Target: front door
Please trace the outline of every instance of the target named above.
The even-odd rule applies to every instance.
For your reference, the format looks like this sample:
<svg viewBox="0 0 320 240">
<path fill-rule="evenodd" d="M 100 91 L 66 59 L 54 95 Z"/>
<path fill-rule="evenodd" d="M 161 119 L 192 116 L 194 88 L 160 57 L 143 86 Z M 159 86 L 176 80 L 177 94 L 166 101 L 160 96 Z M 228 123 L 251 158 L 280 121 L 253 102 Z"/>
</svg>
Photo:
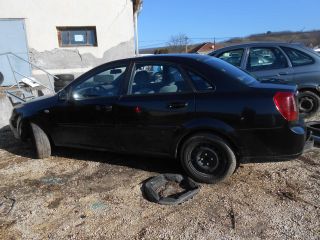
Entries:
<svg viewBox="0 0 320 240">
<path fill-rule="evenodd" d="M 119 133 L 122 150 L 137 153 L 152 153 L 168 155 L 173 149 L 173 144 L 180 135 L 185 123 L 192 118 L 195 111 L 194 95 L 189 84 L 183 76 L 182 72 L 179 67 L 171 64 L 153 63 L 144 64 L 142 63 L 137 63 L 134 68 L 130 83 L 128 89 L 128 95 L 122 96 L 117 105 L 117 132 Z"/>
<path fill-rule="evenodd" d="M 115 131 L 115 119 L 114 108 L 119 98 L 122 86 L 126 73 L 127 65 L 107 67 L 100 71 L 73 85 L 71 92 L 71 100 L 61 102 L 52 110 L 54 118 L 53 120 L 54 126 L 52 132 L 53 140 L 57 145 L 68 146 L 74 146 L 106 149 L 113 150 L 117 144 L 117 135 Z"/>
</svg>

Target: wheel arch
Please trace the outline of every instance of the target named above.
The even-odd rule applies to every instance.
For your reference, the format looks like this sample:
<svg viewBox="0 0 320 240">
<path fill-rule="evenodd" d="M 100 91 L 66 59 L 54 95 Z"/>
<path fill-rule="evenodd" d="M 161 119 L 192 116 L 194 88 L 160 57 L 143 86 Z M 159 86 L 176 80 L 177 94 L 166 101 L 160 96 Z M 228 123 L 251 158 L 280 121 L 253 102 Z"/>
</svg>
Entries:
<svg viewBox="0 0 320 240">
<path fill-rule="evenodd" d="M 51 136 L 45 127 L 37 121 L 33 121 L 32 119 L 28 118 L 23 118 L 20 116 L 17 123 L 17 129 L 19 134 L 22 141 L 26 141 L 31 138 L 33 133 L 32 134 L 31 122 L 37 125 L 44 131 L 48 138 L 51 144 L 53 144 L 54 143 L 52 138 L 51 137 Z"/>
<path fill-rule="evenodd" d="M 224 140 L 231 148 L 235 153 L 237 160 L 237 162 L 240 162 L 240 160 L 243 155 L 243 153 L 241 149 L 241 145 L 239 144 L 237 140 L 232 137 L 228 136 L 228 134 L 221 130 L 213 128 L 205 127 L 198 127 L 200 128 L 191 129 L 186 133 L 179 138 L 175 147 L 174 158 L 178 158 L 182 147 L 185 141 L 191 137 L 192 136 L 205 133 L 206 134 L 212 134 L 217 136 Z"/>
<path fill-rule="evenodd" d="M 318 87 L 314 86 L 299 86 L 298 89 L 299 93 L 305 92 L 308 91 L 312 92 L 316 94 L 320 97 L 320 87 L 318 91 Z"/>
</svg>

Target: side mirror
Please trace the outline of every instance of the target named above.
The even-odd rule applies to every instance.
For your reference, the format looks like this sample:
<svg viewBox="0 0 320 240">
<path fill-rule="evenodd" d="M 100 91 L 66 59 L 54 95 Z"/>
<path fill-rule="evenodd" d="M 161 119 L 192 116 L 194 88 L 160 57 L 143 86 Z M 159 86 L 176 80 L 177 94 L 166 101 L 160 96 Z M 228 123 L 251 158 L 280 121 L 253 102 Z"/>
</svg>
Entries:
<svg viewBox="0 0 320 240">
<path fill-rule="evenodd" d="M 114 74 L 113 75 L 122 73 L 122 70 L 120 69 L 112 69 L 110 72 L 110 74 Z"/>
<path fill-rule="evenodd" d="M 66 90 L 64 89 L 63 89 L 58 93 L 58 97 L 59 101 L 67 101 L 68 99 L 68 94 Z"/>
</svg>

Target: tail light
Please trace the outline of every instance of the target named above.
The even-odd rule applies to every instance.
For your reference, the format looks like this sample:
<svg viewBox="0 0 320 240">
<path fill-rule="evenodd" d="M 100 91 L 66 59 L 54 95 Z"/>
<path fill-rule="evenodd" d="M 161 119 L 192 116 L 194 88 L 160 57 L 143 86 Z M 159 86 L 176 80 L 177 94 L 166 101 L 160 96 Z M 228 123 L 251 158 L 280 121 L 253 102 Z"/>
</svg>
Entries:
<svg viewBox="0 0 320 240">
<path fill-rule="evenodd" d="M 295 99 L 294 93 L 290 92 L 277 92 L 274 96 L 273 98 L 275 105 L 277 109 L 281 114 L 287 121 L 294 121 L 298 119 L 298 114 L 297 105 Z"/>
</svg>

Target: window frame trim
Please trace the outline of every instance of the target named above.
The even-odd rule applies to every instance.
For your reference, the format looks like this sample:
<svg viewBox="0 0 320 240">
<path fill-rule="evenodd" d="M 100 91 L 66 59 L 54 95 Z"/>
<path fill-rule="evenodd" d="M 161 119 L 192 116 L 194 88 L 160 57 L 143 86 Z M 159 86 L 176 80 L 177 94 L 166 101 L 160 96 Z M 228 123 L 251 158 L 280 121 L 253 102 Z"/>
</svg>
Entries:
<svg viewBox="0 0 320 240">
<path fill-rule="evenodd" d="M 60 48 L 64 48 L 81 47 L 98 47 L 97 30 L 96 26 L 56 26 L 57 33 L 58 37 L 58 44 Z M 71 44 L 71 43 L 64 45 L 62 41 L 62 33 L 63 31 L 68 32 L 68 38 L 69 42 L 71 42 L 70 33 L 72 31 L 84 31 L 86 32 L 87 44 Z M 88 44 L 88 32 L 90 31 L 93 30 L 94 34 L 94 38 L 95 42 L 94 44 Z"/>
</svg>

